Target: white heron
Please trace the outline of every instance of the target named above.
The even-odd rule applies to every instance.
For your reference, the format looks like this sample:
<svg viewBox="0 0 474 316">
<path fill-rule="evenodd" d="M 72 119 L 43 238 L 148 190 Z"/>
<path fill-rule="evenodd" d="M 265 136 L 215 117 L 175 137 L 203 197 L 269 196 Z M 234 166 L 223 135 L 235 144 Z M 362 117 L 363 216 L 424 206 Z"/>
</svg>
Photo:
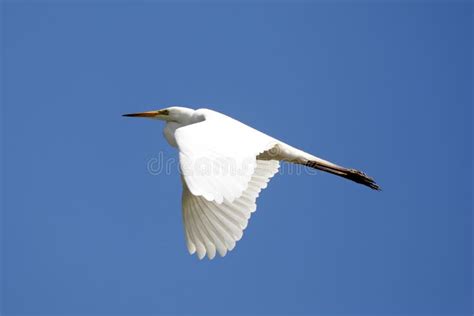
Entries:
<svg viewBox="0 0 474 316">
<path fill-rule="evenodd" d="M 337 175 L 367 186 L 372 189 L 380 190 L 374 180 L 358 170 L 345 168 L 295 148 L 221 113 L 207 109 L 194 110 L 189 108 L 173 106 L 165 109 L 123 115 L 129 117 L 141 117 L 165 121 L 164 135 L 169 144 L 179 150 L 179 157 L 183 190 L 182 197 L 182 212 L 184 224 L 186 244 L 190 254 L 196 253 L 200 260 L 207 254 L 208 259 L 213 259 L 217 252 L 222 256 L 233 249 L 242 236 L 252 212 L 256 211 L 256 200 L 261 190 L 265 188 L 270 179 L 278 172 L 280 161 L 299 164 Z"/>
</svg>

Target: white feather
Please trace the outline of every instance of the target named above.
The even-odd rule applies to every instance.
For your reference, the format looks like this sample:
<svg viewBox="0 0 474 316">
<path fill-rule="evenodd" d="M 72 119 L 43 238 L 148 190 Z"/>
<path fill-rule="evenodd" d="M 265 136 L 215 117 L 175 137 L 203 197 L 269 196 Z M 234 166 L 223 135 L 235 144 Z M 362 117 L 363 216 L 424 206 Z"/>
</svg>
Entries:
<svg viewBox="0 0 474 316">
<path fill-rule="evenodd" d="M 217 112 L 205 109 L 195 110 L 195 116 L 203 117 L 204 119 L 196 123 L 177 128 L 174 135 L 179 150 L 180 166 L 187 186 L 192 194 L 196 196 L 202 196 L 209 201 L 215 201 L 220 204 L 224 201 L 232 202 L 246 190 L 256 167 L 256 159 L 259 154 L 273 147 L 277 143 L 275 139 L 233 119 Z"/>
<path fill-rule="evenodd" d="M 274 160 L 267 161 L 257 160 L 256 166 L 249 182 L 248 188 L 244 190 L 241 196 L 237 198 L 232 202 L 225 200 L 221 203 L 215 201 L 210 201 L 202 196 L 197 196 L 191 193 L 186 183 L 183 180 L 183 217 L 185 230 L 185 234 L 188 250 L 192 254 L 196 252 L 200 260 L 206 255 L 209 259 L 213 259 L 217 251 L 221 256 L 225 256 L 227 252 L 232 250 L 235 246 L 235 244 L 242 236 L 252 212 L 256 211 L 256 200 L 260 192 L 266 185 L 272 176 L 278 172 L 279 162 Z"/>
</svg>

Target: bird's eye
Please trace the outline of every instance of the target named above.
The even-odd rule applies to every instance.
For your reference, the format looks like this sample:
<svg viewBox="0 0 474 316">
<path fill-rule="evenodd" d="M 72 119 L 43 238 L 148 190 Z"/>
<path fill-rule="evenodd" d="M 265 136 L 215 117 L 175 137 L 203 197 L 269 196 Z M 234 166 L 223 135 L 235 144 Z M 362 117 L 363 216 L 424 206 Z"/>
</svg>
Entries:
<svg viewBox="0 0 474 316">
<path fill-rule="evenodd" d="M 169 110 L 165 109 L 164 110 L 160 110 L 158 113 L 161 115 L 169 115 Z"/>
</svg>

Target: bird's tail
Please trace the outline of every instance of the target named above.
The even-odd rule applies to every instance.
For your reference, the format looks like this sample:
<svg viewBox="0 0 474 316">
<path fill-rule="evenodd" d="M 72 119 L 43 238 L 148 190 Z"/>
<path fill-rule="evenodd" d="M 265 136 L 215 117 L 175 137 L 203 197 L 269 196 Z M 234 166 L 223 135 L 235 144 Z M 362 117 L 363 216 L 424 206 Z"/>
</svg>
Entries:
<svg viewBox="0 0 474 316">
<path fill-rule="evenodd" d="M 364 185 L 369 187 L 375 190 L 381 190 L 374 180 L 374 179 L 368 176 L 364 173 L 358 170 L 345 168 L 328 162 L 324 160 L 316 158 L 308 160 L 303 164 L 306 166 L 323 171 L 339 176 Z"/>
</svg>

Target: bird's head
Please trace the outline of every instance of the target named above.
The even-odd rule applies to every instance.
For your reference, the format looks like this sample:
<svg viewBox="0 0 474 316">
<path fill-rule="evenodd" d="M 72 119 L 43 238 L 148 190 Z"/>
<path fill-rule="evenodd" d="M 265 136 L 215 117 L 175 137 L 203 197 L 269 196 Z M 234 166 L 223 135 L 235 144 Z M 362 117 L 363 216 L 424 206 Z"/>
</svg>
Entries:
<svg viewBox="0 0 474 316">
<path fill-rule="evenodd" d="M 170 122 L 186 123 L 190 120 L 194 112 L 193 109 L 182 107 L 175 106 L 166 108 L 159 110 L 136 113 L 126 114 L 122 116 L 129 117 L 138 117 L 154 119 Z"/>
</svg>

